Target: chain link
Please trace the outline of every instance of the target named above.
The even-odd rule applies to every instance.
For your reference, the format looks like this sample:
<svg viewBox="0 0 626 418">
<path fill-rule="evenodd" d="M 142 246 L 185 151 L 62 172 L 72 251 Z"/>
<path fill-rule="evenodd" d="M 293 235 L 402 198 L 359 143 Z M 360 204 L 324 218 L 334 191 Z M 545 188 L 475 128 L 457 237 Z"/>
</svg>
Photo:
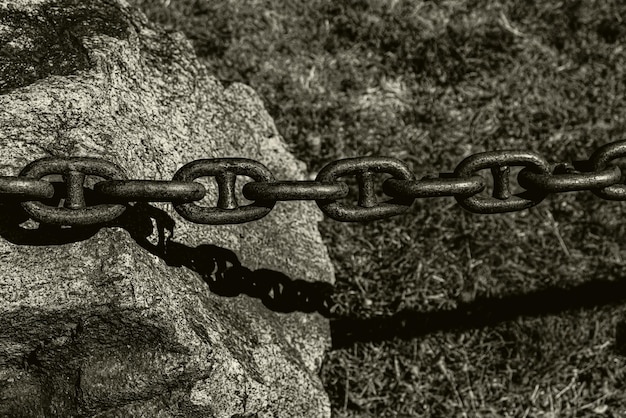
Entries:
<svg viewBox="0 0 626 418">
<path fill-rule="evenodd" d="M 407 165 L 398 159 L 387 157 L 356 157 L 331 162 L 320 171 L 315 181 L 276 181 L 270 170 L 258 161 L 240 158 L 203 159 L 190 162 L 176 172 L 171 180 L 130 180 L 119 166 L 103 159 L 86 157 L 47 157 L 31 162 L 16 176 L 0 176 L 0 199 L 19 201 L 27 213 L 36 221 L 57 225 L 82 226 L 108 222 L 120 216 L 130 202 L 171 202 L 182 217 L 194 223 L 219 225 L 248 222 L 262 218 L 270 212 L 277 201 L 314 200 L 326 215 L 338 221 L 370 221 L 398 215 L 406 211 L 416 198 L 453 196 L 465 210 L 476 213 L 497 213 L 525 210 L 541 202 L 548 194 L 589 190 L 604 199 L 626 201 L 626 188 L 620 167 L 610 163 L 616 159 L 626 157 L 626 140 L 600 146 L 581 166 L 585 170 L 577 170 L 567 164 L 551 164 L 534 152 L 515 150 L 485 152 L 469 156 L 459 163 L 454 172 L 425 176 L 418 180 Z M 194 204 L 206 196 L 206 188 L 194 179 L 214 176 L 218 191 L 216 207 Z M 523 167 L 516 179 L 523 192 L 512 194 L 510 183 L 510 169 L 513 165 Z M 86 199 L 85 176 L 100 177 L 89 193 L 98 199 Z M 350 186 L 341 178 L 356 177 L 357 198 L 350 203 Z M 65 187 L 60 190 L 44 177 L 61 174 Z M 237 191 L 237 176 L 245 176 L 253 179 Z M 252 200 L 250 204 L 240 206 L 237 195 Z M 492 182 L 478 174 L 483 170 L 490 170 Z M 375 184 L 377 176 L 385 176 L 378 191 Z M 488 184 L 492 184 L 490 196 L 485 193 Z"/>
<path fill-rule="evenodd" d="M 274 177 L 268 168 L 259 162 L 253 160 L 240 158 L 221 158 L 217 159 L 204 159 L 191 162 L 179 169 L 173 177 L 174 181 L 190 182 L 200 177 L 207 176 L 215 177 L 218 187 L 218 198 L 217 207 L 204 207 L 191 203 L 175 203 L 174 208 L 182 217 L 194 223 L 209 224 L 234 224 L 247 222 L 259 219 L 267 215 L 273 207 L 276 202 L 271 200 L 257 201 L 249 205 L 239 206 L 235 189 L 237 176 L 247 176 L 258 182 L 272 182 Z"/>
<path fill-rule="evenodd" d="M 366 221 L 375 220 L 397 215 L 406 211 L 414 199 L 409 196 L 402 196 L 383 202 L 377 202 L 373 179 L 373 173 L 384 173 L 392 175 L 394 179 L 398 179 L 406 181 L 414 180 L 415 176 L 403 162 L 394 158 L 386 157 L 360 157 L 340 160 L 332 162 L 324 167 L 318 174 L 316 180 L 320 182 L 337 182 L 338 178 L 350 175 L 356 175 L 359 191 L 357 206 L 349 205 L 337 201 L 323 200 L 316 200 L 317 204 L 324 213 L 335 220 L 344 221 Z"/>
<path fill-rule="evenodd" d="M 42 223 L 61 225 L 88 225 L 107 222 L 120 216 L 126 208 L 123 204 L 101 204 L 93 206 L 86 206 L 84 195 L 84 181 L 86 173 L 107 179 L 125 179 L 126 177 L 122 169 L 115 164 L 98 158 L 80 157 L 61 158 L 53 157 L 45 157 L 29 164 L 19 173 L 22 177 L 40 180 L 47 175 L 62 174 L 66 187 L 64 207 L 57 207 L 48 205 L 40 201 L 28 201 L 22 202 L 23 209 L 34 219 Z"/>
<path fill-rule="evenodd" d="M 549 165 L 545 159 L 535 153 L 526 151 L 493 151 L 476 154 L 466 158 L 456 167 L 455 174 L 461 178 L 473 176 L 480 170 L 490 168 L 494 181 L 493 195 L 491 197 L 474 195 L 470 196 L 455 196 L 458 203 L 467 210 L 477 213 L 500 213 L 527 209 L 541 202 L 547 194 L 542 189 L 528 190 L 533 193 L 525 193 L 511 194 L 509 180 L 511 166 L 523 166 L 535 173 L 543 175 L 550 174 Z"/>
<path fill-rule="evenodd" d="M 626 156 L 626 141 L 619 141 L 617 142 L 607 144 L 601 147 L 593 153 L 589 160 L 590 166 L 593 171 L 601 170 L 607 167 L 608 163 L 612 160 Z M 592 190 L 595 194 L 604 199 L 611 200 L 626 200 L 626 185 L 621 181 L 615 184 L 599 189 Z"/>
</svg>

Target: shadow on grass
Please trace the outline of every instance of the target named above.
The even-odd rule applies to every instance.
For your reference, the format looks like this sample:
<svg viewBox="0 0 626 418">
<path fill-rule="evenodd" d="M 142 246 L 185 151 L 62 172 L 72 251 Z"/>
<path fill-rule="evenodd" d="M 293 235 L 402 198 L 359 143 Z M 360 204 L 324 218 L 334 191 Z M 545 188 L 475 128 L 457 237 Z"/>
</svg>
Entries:
<svg viewBox="0 0 626 418">
<path fill-rule="evenodd" d="M 397 338 L 410 339 L 441 331 L 458 331 L 491 326 L 520 317 L 533 317 L 558 314 L 568 311 L 588 309 L 601 306 L 614 305 L 626 302 L 626 279 L 617 281 L 601 280 L 594 280 L 569 288 L 550 288 L 496 299 L 492 298 L 479 298 L 470 303 L 464 304 L 452 310 L 428 312 L 405 310 L 390 316 L 386 316 L 362 319 L 356 318 L 337 318 L 331 321 L 333 348 L 343 348 L 358 342 L 374 342 Z M 626 344 L 626 328 L 624 333 L 618 333 L 618 346 Z"/>
<path fill-rule="evenodd" d="M 164 211 L 145 203 L 129 204 L 123 215 L 109 223 L 87 228 L 65 228 L 42 224 L 36 229 L 27 229 L 19 225 L 29 218 L 18 203 L 2 203 L 0 207 L 0 236 L 15 244 L 38 245 L 54 245 L 84 240 L 94 235 L 103 226 L 125 228 L 139 245 L 172 266 L 184 266 L 199 274 L 207 284 L 211 292 L 224 297 L 233 297 L 243 294 L 258 299 L 268 308 L 276 312 L 317 312 L 330 319 L 333 349 L 348 347 L 359 342 L 375 342 L 394 339 L 410 339 L 441 331 L 458 331 L 491 326 L 517 318 L 558 314 L 567 311 L 626 303 L 626 280 L 594 280 L 568 288 L 551 288 L 500 298 L 479 298 L 470 303 L 463 304 L 453 310 L 426 312 L 407 310 L 392 315 L 367 318 L 351 317 L 338 317 L 331 314 L 334 287 L 328 283 L 293 279 L 280 272 L 268 269 L 251 270 L 242 265 L 235 253 L 228 249 L 208 244 L 191 247 L 170 239 L 176 222 Z M 617 346 L 626 349 L 626 321 L 617 328 Z M 622 277 L 623 271 L 615 271 L 612 277 Z M 157 239 L 150 239 L 156 227 Z"/>
</svg>

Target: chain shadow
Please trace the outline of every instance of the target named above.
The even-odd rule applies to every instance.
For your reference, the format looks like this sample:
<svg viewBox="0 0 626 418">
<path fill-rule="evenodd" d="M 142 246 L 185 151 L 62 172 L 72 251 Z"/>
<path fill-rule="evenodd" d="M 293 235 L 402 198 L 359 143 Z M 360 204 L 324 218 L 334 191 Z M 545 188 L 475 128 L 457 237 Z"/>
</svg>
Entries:
<svg viewBox="0 0 626 418">
<path fill-rule="evenodd" d="M 68 228 L 41 224 L 38 228 L 30 229 L 20 226 L 29 217 L 17 202 L 2 202 L 0 206 L 0 236 L 14 244 L 37 245 L 57 245 L 84 240 L 96 234 L 101 227 L 120 227 L 128 231 L 133 239 L 144 249 L 162 259 L 170 266 L 184 266 L 200 275 L 213 293 L 227 298 L 244 294 L 260 300 L 267 308 L 277 312 L 317 312 L 330 319 L 333 349 L 345 348 L 361 342 L 376 342 L 394 339 L 413 339 L 437 332 L 454 332 L 491 326 L 521 317 L 533 317 L 619 304 L 626 302 L 626 280 L 595 279 L 569 288 L 551 288 L 499 298 L 480 298 L 451 310 L 429 312 L 405 310 L 393 315 L 368 318 L 352 316 L 338 316 L 331 313 L 335 288 L 329 283 L 293 279 L 280 272 L 268 269 L 251 270 L 243 266 L 234 252 L 225 248 L 207 244 L 191 247 L 171 240 L 176 222 L 164 211 L 146 203 L 129 204 L 123 215 L 111 222 L 92 227 Z M 626 356 L 626 321 L 622 321 L 616 331 L 616 347 Z M 625 272 L 616 267 L 609 277 L 623 277 Z M 152 238 L 156 227 L 156 240 Z"/>
<path fill-rule="evenodd" d="M 193 247 L 182 244 L 171 239 L 174 231 L 175 221 L 164 211 L 145 203 L 138 203 L 128 207 L 124 214 L 108 225 L 124 228 L 141 247 L 165 261 L 169 266 L 185 267 L 199 274 L 212 292 L 220 296 L 233 297 L 243 294 L 258 299 L 269 309 L 276 312 L 288 313 L 297 311 L 308 313 L 317 312 L 327 317 L 330 316 L 331 298 L 334 288 L 329 282 L 310 282 L 298 279 L 293 279 L 281 272 L 269 269 L 252 270 L 242 265 L 236 254 L 229 249 L 209 244 L 204 244 Z M 156 243 L 148 238 L 153 235 L 155 225 L 157 238 Z"/>
<path fill-rule="evenodd" d="M 437 332 L 457 332 L 466 330 L 493 326 L 522 317 L 536 317 L 560 314 L 565 312 L 585 310 L 605 306 L 618 305 L 626 302 L 626 280 L 605 280 L 597 279 L 569 288 L 558 288 L 554 287 L 500 298 L 478 298 L 472 302 L 460 305 L 456 309 L 430 312 L 424 312 L 413 310 L 404 310 L 393 315 L 368 318 L 336 318 L 331 320 L 331 328 L 333 349 L 349 347 L 358 342 L 377 342 L 394 339 L 413 339 Z M 618 326 L 616 334 L 616 345 L 618 350 L 626 356 L 626 319 Z"/>
<path fill-rule="evenodd" d="M 242 265 L 237 256 L 233 251 L 215 245 L 203 244 L 194 248 L 177 242 L 171 239 L 176 223 L 166 212 L 146 203 L 126 204 L 126 209 L 122 215 L 113 221 L 86 227 L 66 227 L 44 224 L 31 228 L 21 225 L 30 218 L 20 204 L 19 200 L 0 202 L 0 236 L 7 241 L 19 245 L 41 246 L 66 244 L 85 240 L 93 236 L 103 227 L 119 227 L 125 229 L 142 248 L 164 260 L 170 266 L 183 266 L 199 274 L 208 286 L 211 292 L 221 296 L 232 297 L 244 294 L 260 300 L 268 309 L 278 312 L 288 313 L 297 311 L 306 313 L 317 312 L 325 316 L 330 316 L 331 296 L 334 289 L 331 284 L 324 282 L 309 282 L 304 280 L 292 279 L 283 273 L 269 269 L 252 270 Z M 89 205 L 104 203 L 90 189 L 85 189 L 85 199 Z M 57 198 L 42 200 L 46 205 L 57 206 L 61 199 Z M 154 234 L 156 226 L 156 243 L 150 237 Z M 54 196 L 63 195 L 62 191 Z"/>
<path fill-rule="evenodd" d="M 143 248 L 160 257 L 169 265 L 186 267 L 200 274 L 208 285 L 210 290 L 218 295 L 231 297 L 244 294 L 261 300 L 266 307 L 276 312 L 317 312 L 330 319 L 330 325 L 333 349 L 345 348 L 361 342 L 374 342 L 395 339 L 413 339 L 437 332 L 455 332 L 492 326 L 522 317 L 536 317 L 617 304 L 626 303 L 626 280 L 595 279 L 569 288 L 553 287 L 500 298 L 483 297 L 449 310 L 429 312 L 407 310 L 388 316 L 365 318 L 350 316 L 338 316 L 331 313 L 336 292 L 334 286 L 324 282 L 310 282 L 292 279 L 281 272 L 265 269 L 253 271 L 243 266 L 232 251 L 212 245 L 203 245 L 193 248 L 166 238 L 166 231 L 171 235 L 175 222 L 165 212 L 146 204 L 138 205 L 133 210 L 127 211 L 120 219 L 120 223 Z M 626 321 L 623 327 L 617 330 L 617 347 L 623 346 L 626 355 Z M 150 243 L 147 238 L 153 231 L 150 219 L 155 219 L 159 239 L 157 244 Z M 626 272 L 616 266 L 607 277 L 622 277 Z"/>
<path fill-rule="evenodd" d="M 22 199 L 13 196 L 11 200 L 7 200 L 0 202 L 0 236 L 4 239 L 16 245 L 44 246 L 51 245 L 60 245 L 85 240 L 95 235 L 102 226 L 98 225 L 85 227 L 69 227 L 46 224 L 40 224 L 36 227 L 22 226 L 30 217 L 21 206 Z M 47 199 L 41 199 L 42 203 L 51 206 L 58 206 L 65 191 L 63 183 L 55 182 L 51 182 L 55 190 L 54 197 Z M 85 195 L 86 199 L 91 195 L 86 191 Z"/>
</svg>

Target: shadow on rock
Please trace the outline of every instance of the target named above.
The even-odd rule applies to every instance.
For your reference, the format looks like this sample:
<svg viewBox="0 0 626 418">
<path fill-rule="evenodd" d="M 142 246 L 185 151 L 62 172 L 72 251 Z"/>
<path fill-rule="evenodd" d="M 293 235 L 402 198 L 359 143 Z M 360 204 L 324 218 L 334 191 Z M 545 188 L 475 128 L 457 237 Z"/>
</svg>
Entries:
<svg viewBox="0 0 626 418">
<path fill-rule="evenodd" d="M 125 212 L 118 218 L 110 222 L 86 227 L 69 227 L 44 224 L 40 224 L 35 228 L 29 228 L 21 225 L 30 218 L 18 201 L 0 203 L 0 236 L 13 244 L 40 246 L 65 244 L 85 240 L 93 236 L 103 227 L 120 227 L 128 231 L 133 239 L 143 248 L 162 259 L 170 266 L 183 266 L 197 272 L 208 285 L 212 292 L 221 296 L 232 297 L 244 294 L 261 300 L 266 307 L 277 312 L 318 312 L 326 316 L 330 315 L 331 295 L 334 289 L 331 284 L 324 282 L 309 282 L 304 280 L 292 279 L 283 273 L 269 269 L 252 270 L 242 265 L 234 251 L 213 245 L 203 244 L 194 248 L 177 242 L 170 238 L 173 234 L 175 222 L 166 212 L 146 203 L 127 204 Z M 85 188 L 85 200 L 90 205 L 104 203 L 90 190 Z M 42 202 L 55 207 L 61 203 L 61 199 L 57 197 Z M 156 229 L 156 240 L 151 239 Z M 63 191 L 54 195 L 62 197 Z"/>
<path fill-rule="evenodd" d="M 27 245 L 36 246 L 59 245 L 86 240 L 95 235 L 103 225 L 97 225 L 85 227 L 74 227 L 45 224 L 39 224 L 35 229 L 27 226 L 22 226 L 30 217 L 21 206 L 21 201 L 18 197 L 0 202 L 0 236 L 4 239 L 16 245 Z M 49 199 L 42 199 L 41 202 L 47 205 L 55 207 L 59 205 L 63 199 L 60 197 L 65 195 L 65 187 L 63 183 L 56 182 L 52 182 L 55 192 L 53 197 Z M 86 189 L 85 194 L 85 200 L 92 198 L 93 191 Z"/>
<path fill-rule="evenodd" d="M 277 312 L 317 312 L 325 316 L 330 316 L 331 298 L 334 288 L 331 284 L 324 282 L 310 282 L 303 280 L 293 279 L 282 273 L 271 269 L 262 269 L 252 270 L 242 265 L 235 253 L 228 249 L 208 244 L 200 245 L 194 248 L 177 242 L 171 239 L 175 224 L 174 220 L 165 212 L 148 204 L 139 203 L 128 208 L 122 216 L 109 226 L 118 226 L 127 230 L 138 244 L 151 253 L 159 257 L 172 266 L 183 266 L 192 270 L 199 274 L 207 284 L 212 292 L 220 296 L 233 297 L 243 294 L 261 300 L 266 307 Z M 155 225 L 157 240 L 148 239 L 154 234 Z"/>
</svg>

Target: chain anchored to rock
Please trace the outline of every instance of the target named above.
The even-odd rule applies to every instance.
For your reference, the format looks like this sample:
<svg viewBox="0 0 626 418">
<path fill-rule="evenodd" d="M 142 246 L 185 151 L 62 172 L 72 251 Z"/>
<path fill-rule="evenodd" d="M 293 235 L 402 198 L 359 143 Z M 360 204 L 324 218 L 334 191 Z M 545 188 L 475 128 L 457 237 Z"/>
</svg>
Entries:
<svg viewBox="0 0 626 418">
<path fill-rule="evenodd" d="M 590 190 L 599 197 L 610 200 L 626 200 L 626 189 L 620 168 L 609 163 L 614 159 L 626 157 L 626 141 L 618 141 L 603 146 L 595 151 L 588 160 L 572 164 L 550 164 L 535 152 L 510 150 L 485 152 L 466 157 L 452 173 L 418 179 L 402 161 L 388 157 L 356 157 L 331 162 L 320 171 L 315 181 L 276 181 L 270 170 L 260 162 L 241 158 L 200 159 L 186 164 L 174 174 L 172 181 L 152 180 L 129 180 L 119 166 L 103 159 L 86 157 L 46 157 L 30 163 L 16 176 L 0 176 L 0 195 L 20 200 L 23 207 L 32 218 L 42 223 L 76 226 L 108 222 L 120 216 L 129 202 L 171 202 L 178 213 L 190 222 L 215 225 L 244 223 L 262 218 L 270 212 L 277 201 L 314 200 L 325 214 L 338 221 L 370 221 L 402 214 L 418 198 L 452 196 L 467 211 L 485 214 L 525 210 L 539 203 L 550 193 Z M 217 207 L 207 207 L 192 203 L 204 198 L 207 189 L 195 180 L 201 177 L 214 177 L 218 187 Z M 98 199 L 98 204 L 86 205 L 84 181 L 87 175 L 103 178 L 92 187 Z M 350 187 L 341 178 L 355 175 L 359 190 L 356 204 L 345 203 Z M 240 206 L 237 199 L 236 176 L 246 176 L 254 180 L 242 186 L 241 194 L 253 203 Z M 512 194 L 510 184 L 510 167 L 523 167 L 516 178 L 523 192 Z M 373 178 L 376 173 L 391 176 L 382 183 L 382 193 L 389 198 L 380 202 Z M 477 172 L 490 169 L 493 180 L 492 196 L 482 194 L 489 182 Z M 61 190 L 43 177 L 61 174 L 64 186 Z M 64 201 L 62 207 L 50 203 L 60 192 Z"/>
</svg>

